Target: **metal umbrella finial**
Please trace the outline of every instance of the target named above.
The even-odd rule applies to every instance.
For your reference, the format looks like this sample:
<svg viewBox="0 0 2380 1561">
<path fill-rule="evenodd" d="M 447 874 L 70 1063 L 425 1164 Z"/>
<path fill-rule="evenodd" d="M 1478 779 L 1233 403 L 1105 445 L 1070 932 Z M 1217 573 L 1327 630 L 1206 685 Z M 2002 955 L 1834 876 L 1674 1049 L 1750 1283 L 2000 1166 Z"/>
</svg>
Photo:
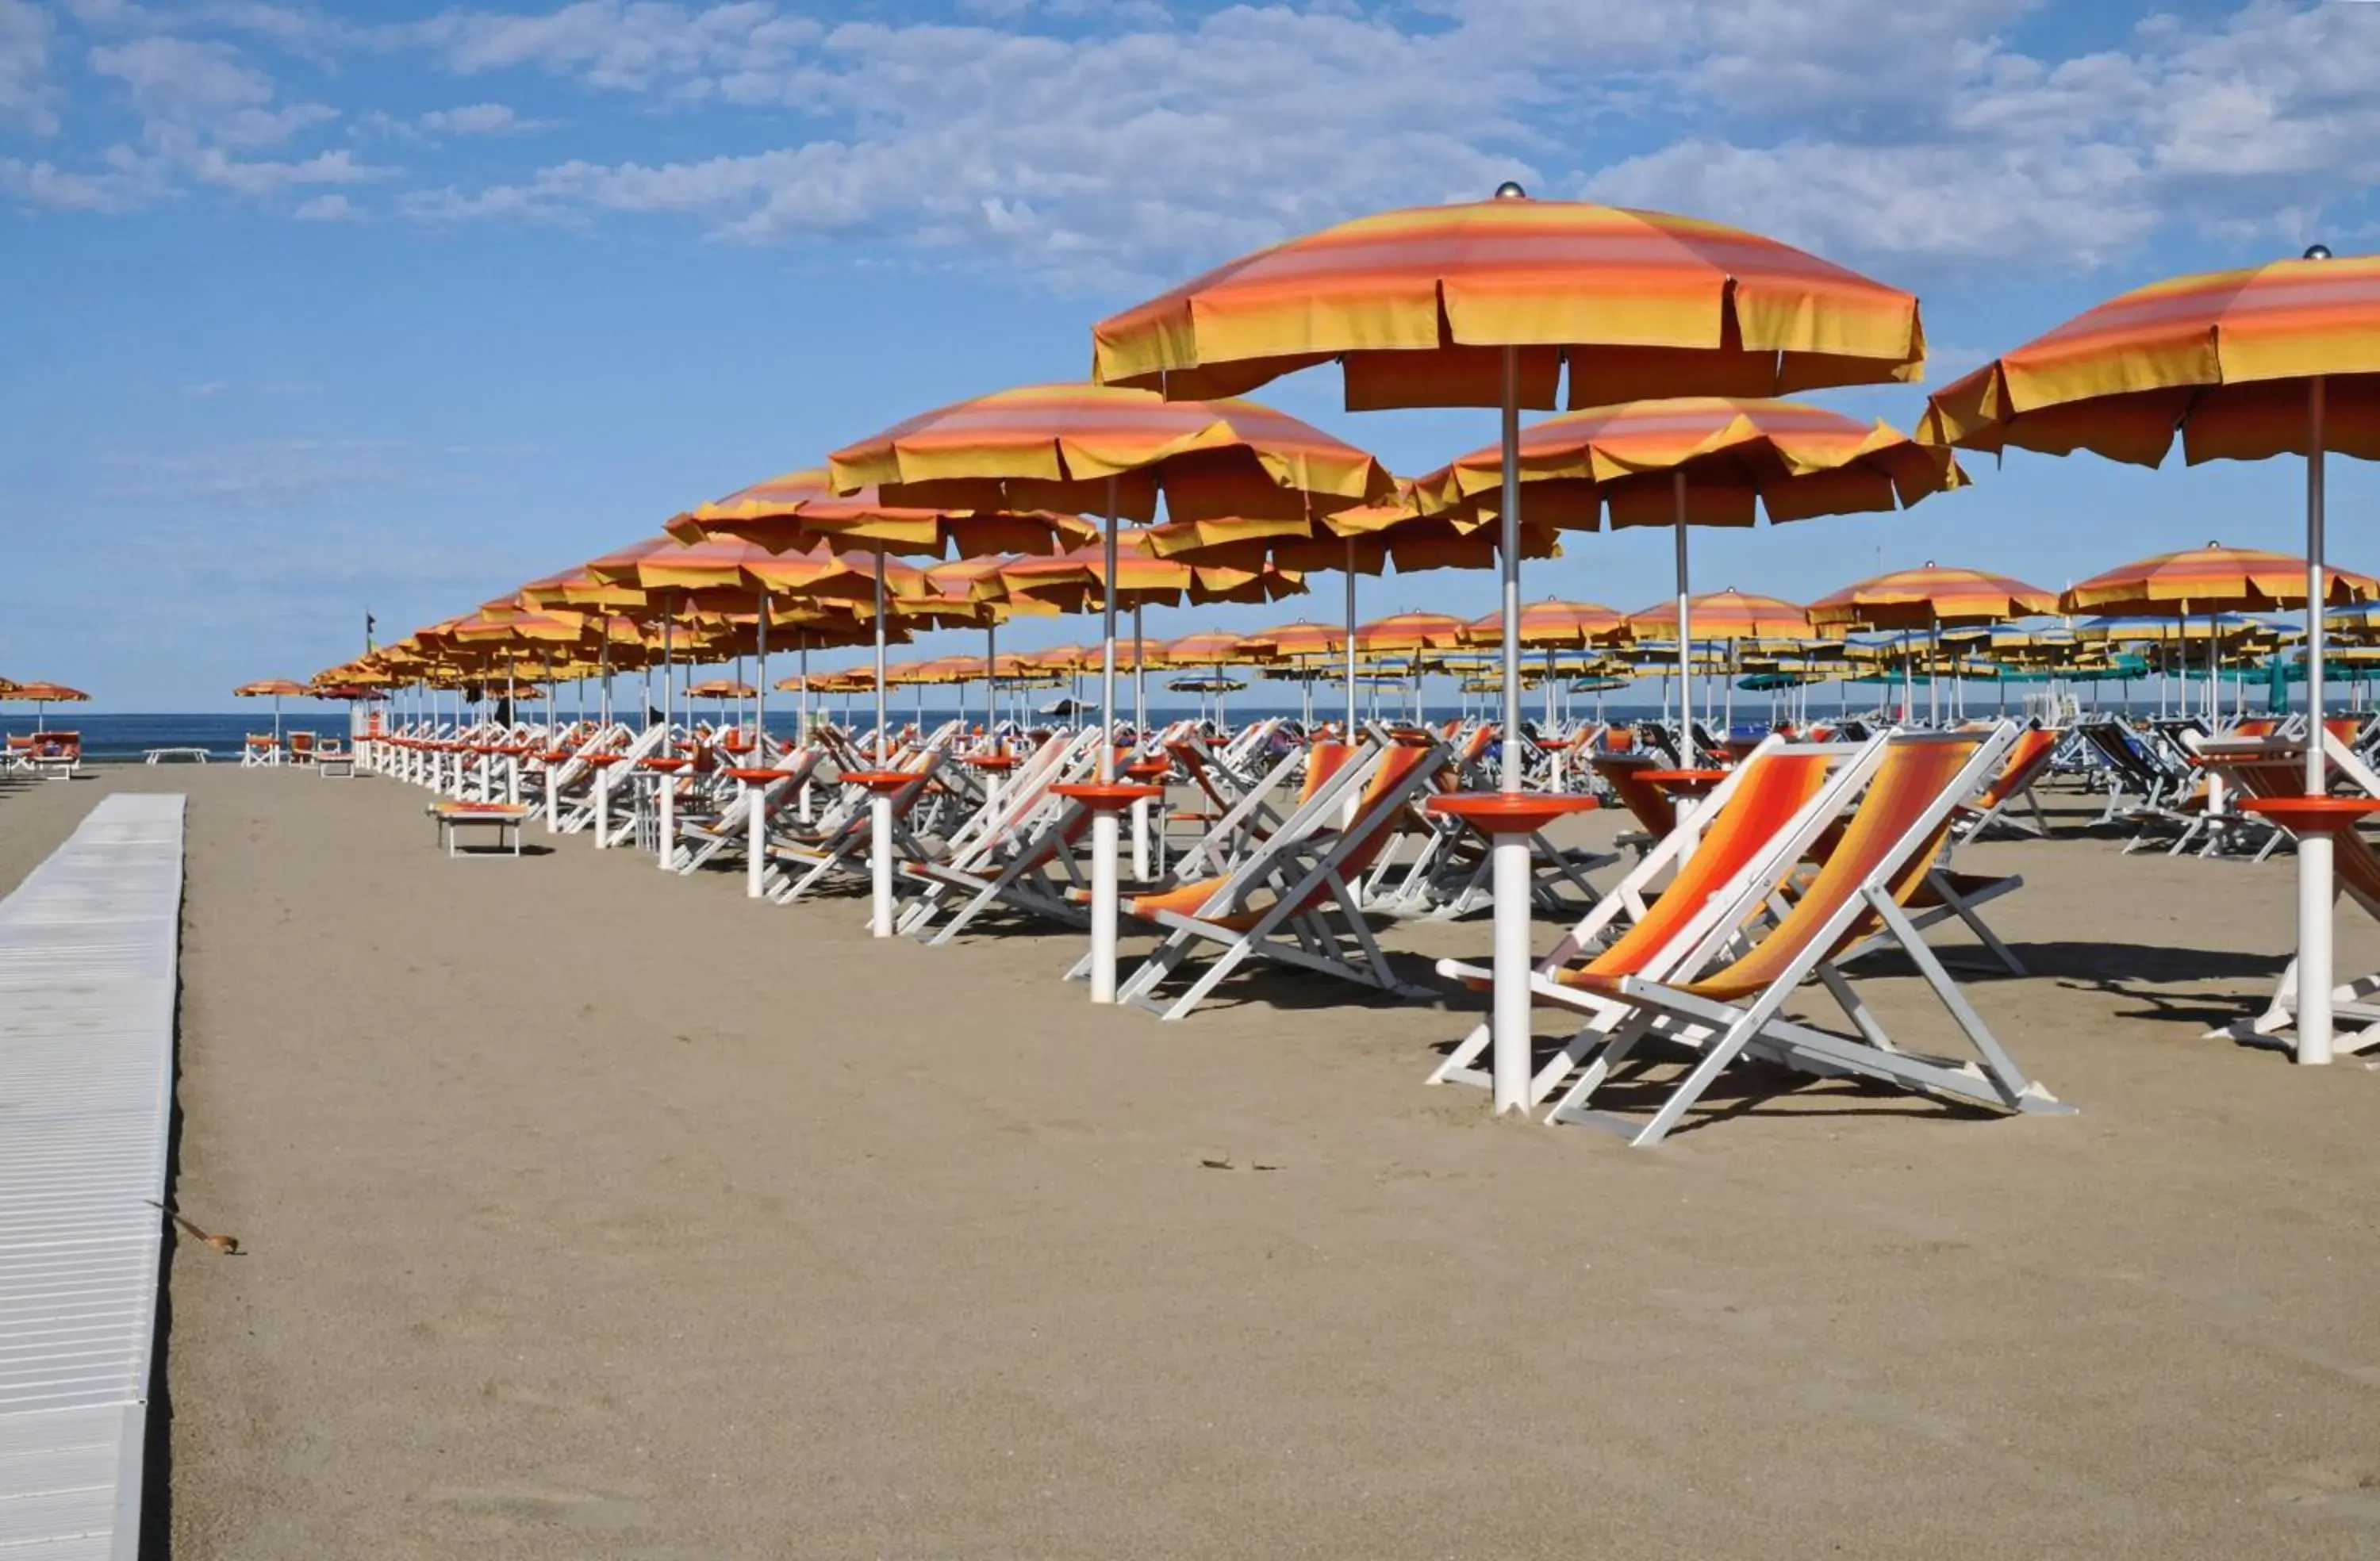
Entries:
<svg viewBox="0 0 2380 1561">
<path fill-rule="evenodd" d="M 1494 199 L 1500 200 L 1528 199 L 1526 189 L 1517 181 L 1508 180 L 1500 185 L 1494 192 Z"/>
<path fill-rule="evenodd" d="M 2327 246 L 2318 243 L 2307 247 L 2302 258 L 2308 260 L 2325 260 L 2333 258 L 2333 253 Z"/>
</svg>

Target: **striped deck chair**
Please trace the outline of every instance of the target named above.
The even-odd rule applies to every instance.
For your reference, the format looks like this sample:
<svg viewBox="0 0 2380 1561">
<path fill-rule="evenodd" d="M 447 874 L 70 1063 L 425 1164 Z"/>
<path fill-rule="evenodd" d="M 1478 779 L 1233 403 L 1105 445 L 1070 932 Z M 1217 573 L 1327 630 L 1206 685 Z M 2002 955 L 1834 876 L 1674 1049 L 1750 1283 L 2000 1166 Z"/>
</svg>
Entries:
<svg viewBox="0 0 2380 1561">
<path fill-rule="evenodd" d="M 1875 777 L 1813 879 L 1737 959 L 1722 968 L 1687 979 L 1617 975 L 1591 977 L 1585 986 L 1633 1010 L 1603 1049 L 1606 1078 L 1648 1034 L 1687 1042 L 1699 1056 L 1642 1126 L 1589 1108 L 1592 1092 L 1575 1092 L 1554 1114 L 1555 1119 L 1616 1128 L 1641 1148 L 1658 1144 L 1727 1068 L 1747 1053 L 1819 1076 L 1852 1074 L 1916 1092 L 2011 1112 L 2065 1111 L 2064 1107 L 2020 1070 L 1967 1000 L 1903 909 L 1924 882 L 1949 832 L 1960 803 L 1982 791 L 2004 763 L 2016 729 L 2007 725 L 1989 732 L 1902 733 L 1889 738 Z M 1942 1004 L 1975 1055 L 1962 1061 L 1903 1049 L 1863 1002 L 1837 958 L 1881 929 L 1890 934 Z M 1815 976 L 1851 1021 L 1849 1036 L 1785 1018 L 1782 1007 L 1804 980 Z"/>
<path fill-rule="evenodd" d="M 678 813 L 675 824 L 677 857 L 674 866 L 682 875 L 692 875 L 726 853 L 752 851 L 749 793 L 739 787 L 714 787 L 704 804 Z M 761 784 L 761 837 L 780 812 L 792 806 L 802 787 L 809 783 L 823 758 L 822 749 L 788 747 L 772 765 L 762 767 L 777 772 L 776 777 Z"/>
<path fill-rule="evenodd" d="M 1125 913 L 1163 931 L 1161 945 L 1119 986 L 1118 999 L 1150 1009 L 1168 1021 L 1184 1018 L 1236 968 L 1252 957 L 1287 962 L 1409 998 L 1431 994 L 1399 981 L 1382 953 L 1361 907 L 1355 885 L 1411 799 L 1427 787 L 1451 753 L 1443 742 L 1372 744 L 1331 774 L 1261 850 L 1228 874 L 1129 899 Z M 1211 951 L 1212 958 L 1188 988 L 1169 1002 L 1157 998 L 1158 988 L 1196 954 Z M 1349 795 L 1355 796 L 1354 817 L 1342 828 L 1322 827 L 1339 821 Z"/>
<path fill-rule="evenodd" d="M 1087 879 L 1073 853 L 1088 830 L 1092 814 L 1079 804 L 1054 793 L 1054 786 L 1089 780 L 1098 770 L 1098 732 L 1090 729 L 1048 739 L 1034 756 L 1038 763 L 1019 768 L 981 829 L 945 857 L 906 862 L 902 868 L 905 884 L 917 891 L 896 921 L 896 930 L 936 945 L 946 944 L 996 905 L 1077 928 L 1088 926 L 1088 914 L 1069 894 Z"/>
<path fill-rule="evenodd" d="M 867 882 L 871 873 L 873 797 L 856 787 L 861 804 L 814 842 L 777 843 L 773 836 L 769 848 L 771 866 L 784 875 L 769 885 L 766 897 L 780 904 L 790 904 L 836 875 L 854 875 Z M 925 849 L 917 842 L 911 816 L 933 781 L 947 750 L 935 744 L 897 758 L 888 768 L 905 771 L 911 778 L 891 795 L 892 844 L 896 855 L 922 856 Z"/>
<path fill-rule="evenodd" d="M 1638 831 L 1619 834 L 1615 842 L 1636 850 L 1641 856 L 1677 829 L 1678 812 L 1669 794 L 1640 778 L 1643 772 L 1665 768 L 1667 761 L 1652 755 L 1609 754 L 1596 756 L 1590 761 L 1593 770 L 1642 827 Z"/>
<path fill-rule="evenodd" d="M 2007 762 L 1991 784 L 1970 803 L 1962 804 L 1953 839 L 1965 841 L 1980 839 L 1996 828 L 2028 838 L 2046 838 L 2048 824 L 2032 788 L 2046 776 L 2064 732 L 2053 725 L 2022 731 L 2010 749 Z M 2031 823 L 2009 814 L 2007 810 L 2021 800 L 2030 811 Z"/>
<path fill-rule="evenodd" d="M 1630 1007 L 1600 994 L 1599 986 L 1619 975 L 1658 976 L 1697 971 L 1740 942 L 1743 926 L 1761 914 L 1770 893 L 1815 843 L 1881 762 L 1883 744 L 1786 745 L 1775 737 L 1756 746 L 1742 764 L 1686 813 L 1691 828 L 1666 835 L 1537 965 L 1531 980 L 1536 1003 L 1584 1012 L 1585 1025 L 1533 1077 L 1526 1102 L 1533 1107 L 1583 1069 L 1572 1095 L 1589 1094 L 1606 1071 L 1597 1056 Z M 1475 1064 L 1491 1044 L 1491 1026 L 1484 1020 L 1458 1043 L 1427 1081 L 1492 1086 L 1492 1076 Z M 1439 974 L 1483 993 L 1492 987 L 1493 967 L 1447 960 L 1438 965 Z"/>
</svg>

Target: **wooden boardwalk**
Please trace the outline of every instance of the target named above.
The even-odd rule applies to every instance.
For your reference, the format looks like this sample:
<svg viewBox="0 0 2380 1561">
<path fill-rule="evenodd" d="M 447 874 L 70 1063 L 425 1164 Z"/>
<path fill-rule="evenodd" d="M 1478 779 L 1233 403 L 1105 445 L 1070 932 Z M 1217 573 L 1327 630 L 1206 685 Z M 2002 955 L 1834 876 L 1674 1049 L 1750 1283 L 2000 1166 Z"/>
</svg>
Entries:
<svg viewBox="0 0 2380 1561">
<path fill-rule="evenodd" d="M 112 795 L 99 802 L 73 836 L 0 905 L 0 1556 L 14 1561 L 134 1557 L 138 1550 L 151 1358 L 160 1286 L 163 1216 L 144 1200 L 164 1199 L 171 1119 L 184 799 L 179 795 Z"/>
</svg>

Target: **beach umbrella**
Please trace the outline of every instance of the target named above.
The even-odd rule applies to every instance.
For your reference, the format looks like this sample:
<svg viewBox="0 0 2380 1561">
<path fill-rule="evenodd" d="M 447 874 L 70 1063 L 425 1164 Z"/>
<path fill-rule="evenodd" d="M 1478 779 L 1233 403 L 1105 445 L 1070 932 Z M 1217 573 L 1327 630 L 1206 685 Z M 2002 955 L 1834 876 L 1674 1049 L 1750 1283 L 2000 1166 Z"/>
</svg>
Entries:
<svg viewBox="0 0 2380 1561">
<path fill-rule="evenodd" d="M 2057 595 L 2015 579 L 1984 571 L 1944 566 L 1928 560 L 1921 567 L 1890 572 L 1860 581 L 1812 602 L 1809 611 L 1813 624 L 1822 628 L 1925 629 L 1930 645 L 1938 644 L 1943 628 L 2033 616 L 2057 611 Z M 1938 682 L 1929 689 L 1930 717 L 1940 720 Z M 1911 703 L 1913 690 L 1904 690 L 1904 704 Z"/>
<path fill-rule="evenodd" d="M 878 623 L 884 622 L 885 559 L 894 554 L 941 560 L 1013 553 L 1046 553 L 1080 546 L 1094 538 L 1096 529 L 1075 514 L 1039 510 L 1006 511 L 997 505 L 945 505 L 910 501 L 890 502 L 870 486 L 839 490 L 825 467 L 811 467 L 781 474 L 673 518 L 664 529 L 686 542 L 707 536 L 736 537 L 780 554 L 823 547 L 833 552 L 872 554 L 878 562 L 874 599 Z M 875 877 L 885 890 L 877 894 L 873 923 L 878 936 L 891 937 L 889 861 L 881 852 Z M 880 670 L 884 646 L 879 643 L 875 742 L 881 756 L 888 738 Z M 873 831 L 880 841 L 890 826 Z M 889 819 L 889 801 L 880 811 Z"/>
<path fill-rule="evenodd" d="M 2209 640 L 2210 697 L 2219 664 L 2219 640 L 2266 627 L 2236 618 L 2227 630 L 2222 615 L 2307 606 L 2311 576 L 2308 560 L 2292 555 L 2209 543 L 2203 547 L 2161 554 L 2123 564 L 2070 587 L 2058 603 L 2062 611 L 2155 616 L 2184 643 L 2199 636 Z M 2309 622 L 2324 617 L 2323 608 L 2380 598 L 2380 579 L 2325 564 L 2321 599 L 2310 609 Z M 2165 641 L 2168 634 L 2131 635 Z M 2193 635 L 2193 623 L 2206 623 L 2204 634 Z"/>
<path fill-rule="evenodd" d="M 1296 523 L 1187 523 L 1153 531 L 1151 546 L 1166 557 L 1243 569 L 1275 568 L 1303 574 L 1335 569 L 1344 575 L 1343 622 L 1348 632 L 1356 627 L 1358 576 L 1445 568 L 1492 568 L 1499 557 L 1499 535 L 1493 526 L 1473 518 L 1420 515 L 1407 492 L 1389 502 L 1354 507 Z M 1560 554 L 1551 528 L 1530 525 L 1522 528 L 1520 551 L 1523 558 L 1551 558 Z M 1344 634 L 1334 643 L 1345 656 L 1346 719 L 1352 731 L 1356 710 L 1354 646 Z"/>
<path fill-rule="evenodd" d="M 1523 604 L 1516 631 L 1522 649 L 1541 649 L 1545 655 L 1545 713 L 1548 729 L 1556 722 L 1556 688 L 1559 679 L 1553 675 L 1556 656 L 1561 649 L 1582 649 L 1625 634 L 1621 615 L 1600 604 L 1548 599 Z M 1502 615 L 1500 611 L 1464 625 L 1462 637 L 1464 644 L 1485 646 L 1501 643 Z"/>
<path fill-rule="evenodd" d="M 1267 561 L 1254 569 L 1166 557 L 1155 551 L 1160 526 L 1127 532 L 1115 539 L 1113 585 L 1119 605 L 1131 612 L 1135 679 L 1134 724 L 1137 728 L 1147 725 L 1142 615 L 1145 607 L 1268 602 L 1305 592 L 1301 575 Z M 1096 603 L 1104 610 L 1110 581 L 1107 546 L 1098 545 L 1047 558 L 1018 558 L 1004 564 L 994 578 L 1005 599 L 1038 601 L 1065 611 L 1080 611 Z"/>
<path fill-rule="evenodd" d="M 1542 523 L 1572 529 L 1664 524 L 1673 530 L 1677 602 L 1689 602 L 1688 526 L 1750 526 L 1765 514 L 1771 524 L 1842 514 L 1888 512 L 1965 483 L 1965 476 L 1945 451 L 1919 444 L 1881 421 L 1866 423 L 1827 408 L 1778 399 L 1706 395 L 1641 401 L 1573 412 L 1522 430 L 1513 454 L 1527 513 Z M 1502 507 L 1504 448 L 1491 444 L 1413 481 L 1416 506 L 1426 513 L 1494 516 Z M 1691 668 L 1680 668 L 1684 706 L 1691 708 Z M 1681 744 L 1686 763 L 1694 762 L 1690 724 Z M 1683 605 L 1688 640 L 1703 630 Z"/>
<path fill-rule="evenodd" d="M 1019 387 L 935 408 L 830 454 L 833 486 L 846 493 L 873 487 L 886 502 L 928 502 L 981 510 L 1044 509 L 1101 517 L 1106 578 L 1117 579 L 1116 542 L 1122 522 L 1152 520 L 1160 497 L 1169 520 L 1296 519 L 1390 497 L 1394 480 L 1371 455 L 1288 415 L 1242 400 L 1170 400 L 1152 392 L 1078 383 Z M 1099 793 L 1080 794 L 1095 807 L 1089 982 L 1092 1001 L 1114 1000 L 1119 830 L 1113 743 L 1099 744 Z M 1101 710 L 1111 738 L 1116 723 L 1115 658 L 1117 592 L 1102 597 Z"/>
<path fill-rule="evenodd" d="M 2158 282 L 2110 299 L 1930 395 L 1919 436 L 1964 448 L 1998 452 L 2011 446 L 2059 454 L 2083 450 L 2149 467 L 2160 465 L 2180 434 L 2187 463 L 2301 454 L 2306 461 L 2307 704 L 2311 731 L 2321 730 L 2324 650 L 2321 607 L 2334 593 L 2325 571 L 2324 456 L 2329 452 L 2380 458 L 2380 257 L 2337 258 L 2318 244 L 2301 259 Z M 2331 908 L 2336 890 L 2331 837 L 2310 829 L 2299 837 L 2298 1060 L 2313 1065 L 2331 1059 Z M 2321 743 L 2307 744 L 2307 797 L 2326 795 L 2325 761 Z"/>
<path fill-rule="evenodd" d="M 277 751 L 282 738 L 282 701 L 285 696 L 315 697 L 314 691 L 306 684 L 286 679 L 269 679 L 242 684 L 233 690 L 234 696 L 242 697 L 273 697 L 274 712 L 274 739 Z"/>
<path fill-rule="evenodd" d="M 37 732 L 44 729 L 45 707 L 51 704 L 85 702 L 91 697 L 88 694 L 66 685 L 42 681 L 14 684 L 8 692 L 0 697 L 10 701 L 33 703 L 37 710 Z"/>
<path fill-rule="evenodd" d="M 1726 697 L 1723 724 L 1732 728 L 1732 680 L 1738 642 L 1809 635 L 1813 627 L 1807 609 L 1780 599 L 1730 588 L 1693 598 L 1663 601 L 1625 617 L 1626 632 L 1638 638 L 1664 638 L 1680 641 L 1682 752 L 1691 762 L 1693 721 L 1685 673 L 1693 660 L 1682 652 L 1682 623 L 1690 623 L 1694 635 L 1725 646 L 1722 678 Z"/>
<path fill-rule="evenodd" d="M 1503 724 L 1509 734 L 1520 725 L 1520 409 L 1554 406 L 1565 369 L 1571 406 L 1603 405 L 1641 397 L 1721 394 L 1771 396 L 1818 386 L 1912 380 L 1923 370 L 1925 344 L 1915 297 L 1751 233 L 1693 219 L 1574 202 L 1534 201 L 1510 182 L 1488 201 L 1410 210 L 1358 219 L 1234 260 L 1094 326 L 1094 376 L 1103 382 L 1148 385 L 1183 398 L 1238 393 L 1307 366 L 1337 359 L 1350 409 L 1440 405 L 1500 408 Z M 1495 835 L 1494 1109 L 1525 1108 L 1530 1061 L 1530 838 L 1535 820 L 1520 813 L 1521 744 L 1506 742 L 1500 767 L 1502 801 L 1465 806 Z"/>
</svg>

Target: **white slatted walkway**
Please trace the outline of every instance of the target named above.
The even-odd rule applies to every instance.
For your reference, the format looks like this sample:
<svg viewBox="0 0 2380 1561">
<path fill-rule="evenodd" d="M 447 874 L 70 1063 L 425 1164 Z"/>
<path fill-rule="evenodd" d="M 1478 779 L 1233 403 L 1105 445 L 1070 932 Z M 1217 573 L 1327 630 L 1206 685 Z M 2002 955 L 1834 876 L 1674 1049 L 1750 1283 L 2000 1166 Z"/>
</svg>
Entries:
<svg viewBox="0 0 2380 1561">
<path fill-rule="evenodd" d="M 163 1216 L 142 1200 L 164 1198 L 170 1117 L 184 800 L 180 795 L 114 795 L 102 800 L 67 841 L 0 905 L 0 1561 L 130 1558 L 137 1553 L 151 1350 L 159 1288 Z"/>
</svg>

